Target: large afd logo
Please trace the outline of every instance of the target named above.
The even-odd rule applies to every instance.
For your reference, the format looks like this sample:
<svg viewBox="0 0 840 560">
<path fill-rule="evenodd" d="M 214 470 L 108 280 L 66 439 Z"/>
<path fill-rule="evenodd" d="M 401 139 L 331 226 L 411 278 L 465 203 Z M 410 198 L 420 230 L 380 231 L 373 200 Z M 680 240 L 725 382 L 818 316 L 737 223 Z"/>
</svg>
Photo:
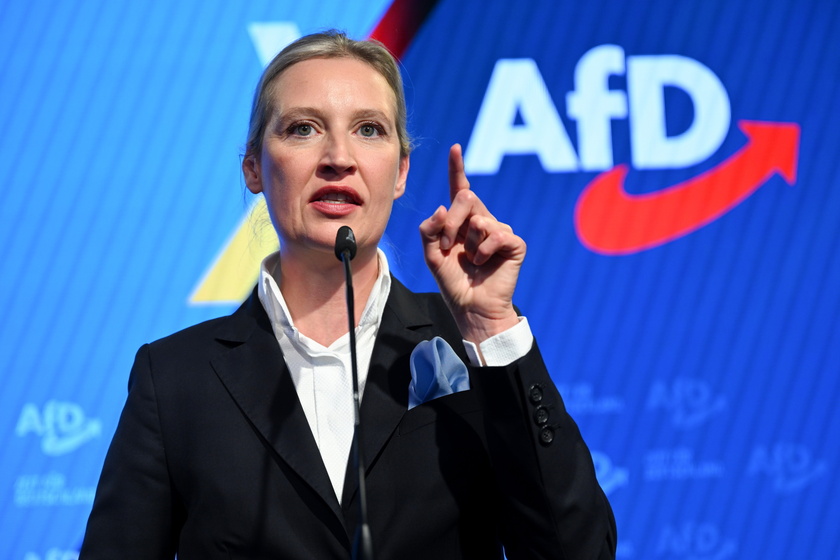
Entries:
<svg viewBox="0 0 840 560">
<path fill-rule="evenodd" d="M 796 181 L 800 128 L 797 124 L 741 120 L 736 123 L 746 138 L 745 144 L 716 167 L 683 182 L 646 194 L 629 194 L 624 185 L 630 169 L 644 170 L 685 168 L 705 161 L 719 149 L 731 128 L 731 111 L 728 93 L 713 71 L 696 60 L 679 55 L 625 56 L 622 46 L 607 44 L 594 47 L 580 58 L 574 72 L 575 89 L 566 95 L 567 116 L 576 122 L 578 145 L 576 152 L 536 62 L 531 59 L 499 59 L 494 68 L 465 153 L 465 168 L 468 174 L 496 174 L 505 156 L 529 154 L 537 156 L 546 173 L 600 171 L 579 196 L 574 215 L 575 227 L 580 242 L 592 251 L 606 255 L 626 255 L 657 247 L 686 235 L 720 218 L 747 198 L 777 173 L 792 186 Z M 665 96 L 668 88 L 682 91 L 691 101 L 694 119 L 680 134 L 668 134 Z M 613 156 L 612 122 L 621 119 L 628 119 L 631 162 L 616 165 Z M 609 81 L 613 75 L 626 78 L 626 91 L 610 88 Z"/>
</svg>

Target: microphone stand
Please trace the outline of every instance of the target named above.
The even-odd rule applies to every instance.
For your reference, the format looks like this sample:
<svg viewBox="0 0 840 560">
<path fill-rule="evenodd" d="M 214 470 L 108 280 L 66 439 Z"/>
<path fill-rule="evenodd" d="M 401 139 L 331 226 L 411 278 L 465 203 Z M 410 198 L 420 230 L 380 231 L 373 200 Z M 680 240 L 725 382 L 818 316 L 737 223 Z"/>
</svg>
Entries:
<svg viewBox="0 0 840 560">
<path fill-rule="evenodd" d="M 347 225 L 338 229 L 335 250 L 336 256 L 343 262 L 346 282 L 346 297 L 349 327 L 349 338 L 351 357 L 351 371 L 354 414 L 354 432 L 351 448 L 352 463 L 356 473 L 359 489 L 359 524 L 355 533 L 351 556 L 353 560 L 373 560 L 372 536 L 368 521 L 364 462 L 360 442 L 360 403 L 356 349 L 354 298 L 350 261 L 355 256 L 356 248 L 355 238 L 351 229 Z"/>
</svg>

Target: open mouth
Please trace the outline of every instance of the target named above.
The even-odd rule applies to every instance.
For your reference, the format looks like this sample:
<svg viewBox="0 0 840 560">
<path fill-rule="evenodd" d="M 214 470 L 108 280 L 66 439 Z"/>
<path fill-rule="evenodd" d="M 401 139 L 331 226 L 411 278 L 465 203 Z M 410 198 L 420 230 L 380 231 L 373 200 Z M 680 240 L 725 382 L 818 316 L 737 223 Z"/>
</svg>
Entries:
<svg viewBox="0 0 840 560">
<path fill-rule="evenodd" d="M 325 187 L 317 191 L 312 198 L 310 202 L 318 202 L 333 205 L 344 205 L 349 204 L 356 205 L 360 205 L 361 201 L 357 193 L 352 189 L 345 187 Z"/>
</svg>

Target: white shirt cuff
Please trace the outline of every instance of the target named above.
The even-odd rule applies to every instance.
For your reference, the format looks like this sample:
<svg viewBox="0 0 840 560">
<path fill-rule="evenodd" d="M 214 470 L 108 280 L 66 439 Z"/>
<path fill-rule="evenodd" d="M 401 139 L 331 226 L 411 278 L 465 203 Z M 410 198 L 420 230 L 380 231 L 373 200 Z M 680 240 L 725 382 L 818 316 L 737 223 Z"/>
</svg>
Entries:
<svg viewBox="0 0 840 560">
<path fill-rule="evenodd" d="M 489 338 L 477 345 L 467 340 L 463 340 L 464 347 L 472 366 L 505 366 L 526 355 L 533 345 L 533 335 L 526 317 L 519 317 L 519 321 L 516 325 L 505 331 Z"/>
</svg>

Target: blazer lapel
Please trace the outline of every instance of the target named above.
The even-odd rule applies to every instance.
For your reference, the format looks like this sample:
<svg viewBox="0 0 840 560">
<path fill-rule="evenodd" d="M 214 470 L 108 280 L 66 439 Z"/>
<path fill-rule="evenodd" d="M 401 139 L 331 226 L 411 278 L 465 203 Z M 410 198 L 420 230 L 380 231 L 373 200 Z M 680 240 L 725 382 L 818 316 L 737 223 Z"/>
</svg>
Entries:
<svg viewBox="0 0 840 560">
<path fill-rule="evenodd" d="M 282 354 L 255 289 L 249 299 L 223 325 L 216 338 L 228 348 L 213 359 L 212 364 L 218 376 L 243 413 L 265 441 L 288 466 L 319 495 L 343 524 L 343 516 L 321 456 L 302 408 Z"/>
<path fill-rule="evenodd" d="M 367 473 L 373 468 L 380 453 L 407 410 L 409 385 L 411 378 L 409 361 L 411 353 L 419 342 L 429 337 L 432 322 L 416 303 L 414 294 L 392 276 L 392 285 L 373 350 L 360 410 L 361 438 L 361 447 Z M 341 507 L 346 511 L 352 502 L 358 489 L 358 480 L 351 455 L 346 473 Z"/>
<path fill-rule="evenodd" d="M 218 330 L 217 339 L 226 348 L 211 360 L 213 368 L 242 412 L 280 459 L 316 492 L 343 525 L 345 517 L 341 511 L 349 508 L 358 490 L 358 483 L 351 456 L 346 472 L 341 506 L 336 498 L 328 475 L 267 316 L 254 290 L 249 298 Z M 372 355 L 360 411 L 362 431 L 361 446 L 367 472 L 375 466 L 376 460 L 407 410 L 410 376 L 409 356 L 419 342 L 431 337 L 433 322 L 418 303 L 414 294 L 392 276 L 392 285 Z"/>
</svg>

